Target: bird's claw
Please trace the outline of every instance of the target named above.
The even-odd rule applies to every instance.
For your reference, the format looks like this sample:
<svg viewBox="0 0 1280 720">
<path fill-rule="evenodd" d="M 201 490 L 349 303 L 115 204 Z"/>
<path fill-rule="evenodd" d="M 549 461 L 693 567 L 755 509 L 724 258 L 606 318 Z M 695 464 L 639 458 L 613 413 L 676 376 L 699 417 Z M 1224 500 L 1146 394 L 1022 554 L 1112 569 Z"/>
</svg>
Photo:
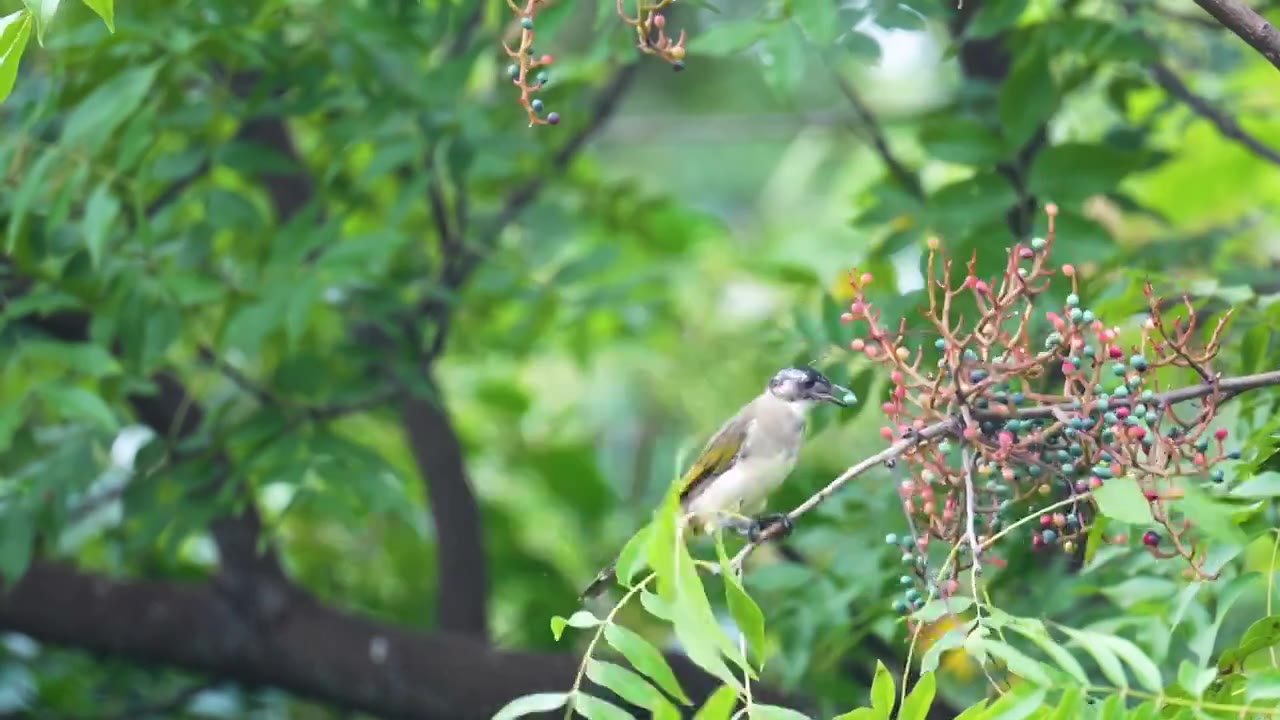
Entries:
<svg viewBox="0 0 1280 720">
<path fill-rule="evenodd" d="M 793 531 L 793 523 L 790 517 L 785 513 L 772 513 L 754 518 L 747 534 L 749 540 L 753 543 L 757 543 L 767 539 L 783 539 Z"/>
</svg>

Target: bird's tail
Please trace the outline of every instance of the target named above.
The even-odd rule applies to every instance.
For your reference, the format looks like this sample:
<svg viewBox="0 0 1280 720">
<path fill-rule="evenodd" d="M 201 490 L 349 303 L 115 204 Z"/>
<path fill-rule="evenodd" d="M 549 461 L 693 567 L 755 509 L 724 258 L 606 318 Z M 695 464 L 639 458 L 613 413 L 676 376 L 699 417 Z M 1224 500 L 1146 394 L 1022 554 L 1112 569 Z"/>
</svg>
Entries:
<svg viewBox="0 0 1280 720">
<path fill-rule="evenodd" d="M 579 601 L 598 595 L 616 578 L 616 562 L 611 562 L 600 571 L 595 578 L 579 596 Z"/>
</svg>

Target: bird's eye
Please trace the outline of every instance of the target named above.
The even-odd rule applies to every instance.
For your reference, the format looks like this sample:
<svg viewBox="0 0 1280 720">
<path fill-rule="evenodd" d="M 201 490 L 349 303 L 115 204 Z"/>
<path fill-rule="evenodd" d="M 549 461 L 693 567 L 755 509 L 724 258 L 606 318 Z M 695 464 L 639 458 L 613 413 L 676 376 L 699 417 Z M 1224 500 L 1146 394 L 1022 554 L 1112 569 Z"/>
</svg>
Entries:
<svg viewBox="0 0 1280 720">
<path fill-rule="evenodd" d="M 815 386 L 816 382 L 816 378 L 810 376 L 804 379 L 801 384 L 804 389 L 811 389 Z"/>
</svg>

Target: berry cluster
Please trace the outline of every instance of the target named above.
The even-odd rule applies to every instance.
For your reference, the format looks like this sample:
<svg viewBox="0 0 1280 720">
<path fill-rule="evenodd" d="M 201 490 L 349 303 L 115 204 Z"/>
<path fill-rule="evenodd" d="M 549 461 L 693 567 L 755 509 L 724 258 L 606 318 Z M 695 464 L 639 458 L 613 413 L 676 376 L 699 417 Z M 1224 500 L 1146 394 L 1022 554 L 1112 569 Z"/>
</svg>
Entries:
<svg viewBox="0 0 1280 720">
<path fill-rule="evenodd" d="M 533 96 L 550 81 L 550 75 L 546 68 L 553 62 L 553 55 L 535 53 L 533 46 L 535 16 L 547 0 L 526 0 L 523 6 L 516 4 L 516 0 L 506 0 L 519 23 L 520 42 L 514 49 L 504 41 L 503 46 L 511 61 L 507 68 L 507 76 L 520 90 L 519 102 L 527 111 L 530 127 L 543 124 L 556 125 L 560 122 L 559 112 L 545 112 L 544 101 Z M 666 31 L 666 17 L 659 12 L 676 0 L 637 1 L 636 16 L 631 17 L 623 7 L 623 0 L 617 0 L 617 12 L 622 21 L 634 28 L 637 38 L 637 48 L 646 54 L 655 55 L 670 63 L 676 72 L 684 69 L 685 43 L 686 35 L 682 29 L 674 40 Z"/>
<path fill-rule="evenodd" d="M 543 100 L 532 96 L 549 82 L 550 76 L 546 68 L 554 61 L 550 54 L 536 55 L 532 44 L 534 39 L 534 19 L 537 11 L 543 4 L 543 0 L 527 0 L 524 7 L 517 6 L 513 0 L 508 0 L 508 5 L 519 19 L 520 31 L 520 43 L 514 50 L 504 42 L 504 47 L 512 62 L 507 69 L 508 76 L 520 90 L 519 102 L 527 111 L 531 127 L 538 124 L 557 125 L 560 120 L 559 114 L 553 111 L 546 114 Z"/>
<path fill-rule="evenodd" d="M 881 409 L 888 423 L 880 430 L 887 442 L 914 439 L 935 422 L 950 423 L 946 436 L 918 443 L 903 455 L 910 477 L 899 484 L 899 494 L 911 531 L 908 537 L 888 536 L 914 574 L 902 577 L 907 594 L 894 605 L 904 615 L 922 603 L 917 581 L 944 598 L 957 590 L 960 571 L 979 572 L 988 555 L 996 536 L 1017 518 L 1039 515 L 1031 524 L 1029 541 L 1035 550 L 1081 551 L 1097 509 L 1090 493 L 1110 482 L 1135 482 L 1148 500 L 1152 521 L 1164 531 L 1146 530 L 1141 542 L 1158 557 L 1181 556 L 1203 577 L 1203 544 L 1190 537 L 1191 519 L 1177 515 L 1178 477 L 1193 476 L 1222 482 L 1221 461 L 1240 457 L 1222 446 L 1228 432 L 1208 428 L 1225 394 L 1218 392 L 1211 367 L 1229 313 L 1220 319 L 1198 350 L 1196 313 L 1185 299 L 1186 316 L 1168 323 L 1149 283 L 1144 286 L 1149 312 L 1128 348 L 1118 327 L 1107 327 L 1079 298 L 1079 277 L 1073 266 L 1050 264 L 1056 206 L 1048 205 L 1048 236 L 1009 248 L 1002 277 L 978 278 L 973 258 L 963 279 L 952 283 L 951 264 L 936 239 L 930 239 L 927 272 L 928 307 L 922 312 L 938 338 L 930 347 L 907 347 L 904 318 L 895 333 L 887 330 L 864 293 L 873 276 L 854 271 L 849 278 L 855 294 L 843 321 L 867 326 L 849 347 L 888 369 L 892 387 Z M 1160 386 L 1180 373 L 1193 372 L 1210 390 L 1189 417 L 1180 417 Z M 1072 289 L 1058 309 L 1036 314 L 1034 304 L 1048 292 L 1054 275 L 1068 277 Z M 931 545 L 948 547 L 954 558 L 937 578 L 930 575 L 926 558 Z M 967 304 L 972 321 L 967 322 L 959 307 Z"/>
<path fill-rule="evenodd" d="M 637 48 L 644 53 L 658 56 L 672 65 L 672 69 L 678 72 L 684 69 L 685 45 L 686 33 L 682 29 L 674 41 L 666 32 L 666 18 L 659 12 L 665 7 L 672 4 L 675 0 L 658 0 L 652 3 L 641 0 L 637 1 L 637 15 L 631 18 L 623 7 L 623 0 L 617 0 L 617 13 L 624 22 L 633 27 L 637 37 Z"/>
</svg>

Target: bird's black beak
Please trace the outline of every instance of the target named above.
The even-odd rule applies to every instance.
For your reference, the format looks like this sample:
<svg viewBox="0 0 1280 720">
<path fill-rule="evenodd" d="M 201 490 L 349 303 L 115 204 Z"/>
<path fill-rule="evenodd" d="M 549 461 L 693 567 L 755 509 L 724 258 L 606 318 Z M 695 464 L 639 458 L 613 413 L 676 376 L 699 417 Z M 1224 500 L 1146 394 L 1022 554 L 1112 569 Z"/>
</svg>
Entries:
<svg viewBox="0 0 1280 720">
<path fill-rule="evenodd" d="M 829 390 L 825 391 L 820 394 L 820 399 L 832 403 L 841 407 L 849 407 L 853 405 L 857 402 L 857 396 L 850 390 L 838 385 L 832 384 Z"/>
</svg>

